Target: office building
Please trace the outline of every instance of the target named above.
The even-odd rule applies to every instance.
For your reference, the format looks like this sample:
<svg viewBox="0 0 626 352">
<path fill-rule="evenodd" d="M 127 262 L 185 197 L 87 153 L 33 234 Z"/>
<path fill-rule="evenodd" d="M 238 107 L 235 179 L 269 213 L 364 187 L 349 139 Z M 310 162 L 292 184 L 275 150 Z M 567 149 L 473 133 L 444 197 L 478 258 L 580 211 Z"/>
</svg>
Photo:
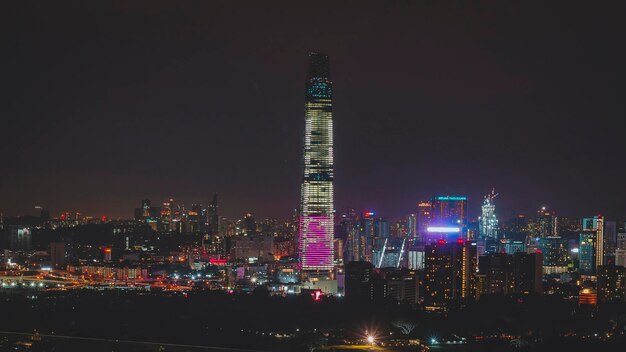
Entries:
<svg viewBox="0 0 626 352">
<path fill-rule="evenodd" d="M 361 261 L 353 261 L 355 262 L 350 262 L 345 265 L 345 296 L 347 299 L 368 301 L 374 299 L 374 267 L 371 262 Z"/>
<path fill-rule="evenodd" d="M 626 267 L 626 249 L 616 249 L 615 252 L 615 265 L 618 266 Z"/>
<path fill-rule="evenodd" d="M 515 292 L 514 267 L 514 263 L 513 256 L 505 253 L 495 253 L 484 256 L 480 256 L 478 263 L 479 268 L 478 273 L 485 276 L 485 285 L 482 291 L 487 294 L 498 294 L 507 295 Z"/>
<path fill-rule="evenodd" d="M 494 199 L 498 196 L 493 189 L 490 194 L 486 195 L 484 198 L 483 204 L 481 208 L 482 212 L 479 218 L 479 239 L 485 240 L 490 239 L 494 242 L 498 239 L 498 221 L 495 212 L 495 208 Z"/>
<path fill-rule="evenodd" d="M 561 274 L 567 272 L 569 263 L 568 248 L 568 244 L 567 240 L 560 237 L 550 236 L 548 237 L 539 238 L 538 243 L 538 248 L 541 252 L 543 256 L 543 266 L 544 274 L 548 275 L 553 274 Z"/>
<path fill-rule="evenodd" d="M 597 267 L 604 265 L 604 248 L 605 243 L 604 238 L 604 217 L 600 215 L 590 218 L 584 218 L 582 221 L 582 230 L 580 237 L 579 257 L 580 263 L 579 267 L 583 273 L 590 275 L 595 275 L 597 272 Z"/>
<path fill-rule="evenodd" d="M 275 259 L 273 256 L 274 246 L 273 237 L 260 235 L 248 235 L 244 236 L 236 236 L 229 240 L 232 242 L 231 249 L 231 259 L 252 263 L 261 262 Z"/>
<path fill-rule="evenodd" d="M 598 301 L 599 303 L 614 302 L 626 302 L 626 268 L 621 266 L 599 266 L 597 276 L 597 287 Z"/>
<path fill-rule="evenodd" d="M 494 253 L 479 257 L 479 263 L 478 278 L 482 279 L 477 284 L 481 294 L 497 294 L 504 295 L 517 293 L 518 294 L 541 294 L 543 290 L 542 287 L 542 253 L 536 253 L 528 254 L 523 252 L 517 252 L 514 254 L 498 253 Z"/>
<path fill-rule="evenodd" d="M 477 269 L 477 261 L 476 246 L 474 242 L 460 240 L 452 242 L 441 240 L 425 247 L 424 303 L 427 310 L 444 310 L 462 303 L 466 300 L 475 296 L 475 273 Z"/>
<path fill-rule="evenodd" d="M 515 284 L 515 292 L 522 294 L 540 294 L 543 292 L 542 279 L 542 271 L 543 258 L 542 253 L 533 253 L 515 252 L 513 256 L 514 280 Z"/>
<path fill-rule="evenodd" d="M 302 270 L 331 270 L 333 266 L 334 215 L 333 201 L 334 197 L 333 180 L 333 130 L 332 107 L 332 83 L 330 79 L 330 68 L 328 55 L 316 53 L 311 53 L 309 57 L 309 67 L 306 85 L 305 104 L 304 168 L 304 173 L 301 191 L 301 203 L 299 253 Z"/>
<path fill-rule="evenodd" d="M 432 204 L 428 201 L 422 201 L 417 204 L 418 211 L 417 214 L 417 241 L 420 242 L 424 241 L 427 235 L 427 229 L 430 225 L 431 220 Z"/>
<path fill-rule="evenodd" d="M 534 237 L 538 238 L 549 237 L 554 237 L 558 236 L 558 219 L 555 212 L 550 210 L 548 207 L 544 206 L 538 210 L 534 225 Z"/>
<path fill-rule="evenodd" d="M 218 201 L 218 197 L 217 193 L 215 193 L 210 204 L 208 208 L 208 233 L 211 235 L 219 235 L 219 224 Z"/>
<path fill-rule="evenodd" d="M 467 197 L 463 196 L 434 196 L 431 201 L 431 222 L 430 226 L 457 226 L 463 228 L 465 228 L 467 224 Z"/>
<path fill-rule="evenodd" d="M 66 261 L 66 257 L 65 242 L 51 242 L 50 245 L 50 250 L 51 268 L 54 270 L 60 270 L 65 269 Z"/>
<path fill-rule="evenodd" d="M 31 250 L 32 244 L 32 235 L 31 228 L 26 226 L 18 225 L 9 225 L 9 249 L 14 250 Z"/>
<path fill-rule="evenodd" d="M 387 287 L 387 297 L 397 301 L 412 304 L 417 304 L 419 299 L 419 279 L 417 271 L 405 270 L 391 270 L 384 273 L 384 280 Z"/>
<path fill-rule="evenodd" d="M 417 218 L 416 214 L 409 214 L 406 219 L 406 222 L 407 236 L 409 239 L 416 240 L 417 238 Z"/>
<path fill-rule="evenodd" d="M 508 239 L 503 239 L 501 240 L 500 241 L 500 251 L 503 251 L 508 254 L 513 254 L 517 252 L 525 252 L 525 242 L 523 241 Z"/>
</svg>

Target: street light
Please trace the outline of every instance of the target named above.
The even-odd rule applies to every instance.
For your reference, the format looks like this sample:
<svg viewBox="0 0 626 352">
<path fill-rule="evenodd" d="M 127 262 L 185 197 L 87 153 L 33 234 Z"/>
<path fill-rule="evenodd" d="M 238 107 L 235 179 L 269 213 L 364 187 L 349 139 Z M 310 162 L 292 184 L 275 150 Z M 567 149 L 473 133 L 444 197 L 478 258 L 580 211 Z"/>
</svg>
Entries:
<svg viewBox="0 0 626 352">
<path fill-rule="evenodd" d="M 368 335 L 367 338 L 367 342 L 370 344 L 374 344 L 374 337 L 372 335 Z"/>
</svg>

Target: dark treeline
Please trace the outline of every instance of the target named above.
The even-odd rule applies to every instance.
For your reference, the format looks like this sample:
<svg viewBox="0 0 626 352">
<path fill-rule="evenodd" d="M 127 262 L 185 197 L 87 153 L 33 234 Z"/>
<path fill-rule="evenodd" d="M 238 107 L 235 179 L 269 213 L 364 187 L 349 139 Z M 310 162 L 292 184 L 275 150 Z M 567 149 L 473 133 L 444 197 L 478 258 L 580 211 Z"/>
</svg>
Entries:
<svg viewBox="0 0 626 352">
<path fill-rule="evenodd" d="M 626 322 L 626 305 L 620 304 L 602 307 L 595 311 L 580 309 L 574 304 L 552 297 L 532 297 L 521 300 L 511 297 L 486 297 L 462 310 L 454 311 L 446 315 L 424 313 L 409 306 L 391 302 L 374 305 L 330 299 L 316 302 L 306 296 L 288 297 L 271 297 L 262 291 L 247 295 L 231 295 L 223 293 L 153 294 L 148 295 L 135 292 L 81 290 L 73 292 L 39 292 L 36 301 L 24 295 L 3 295 L 0 300 L 0 310 L 6 319 L 0 319 L 0 331 L 31 332 L 35 329 L 44 334 L 66 335 L 126 340 L 136 340 L 197 345 L 235 347 L 268 350 L 306 350 L 311 344 L 332 343 L 342 339 L 362 336 L 365 330 L 377 332 L 381 336 L 400 333 L 394 327 L 394 321 L 409 321 L 417 326 L 407 337 L 415 337 L 428 341 L 431 337 L 444 338 L 456 335 L 467 337 L 470 342 L 473 336 L 508 335 L 520 336 L 518 350 L 543 350 L 555 345 L 580 344 L 580 338 L 562 337 L 564 333 L 589 334 L 623 333 Z M 479 344 L 470 344 L 465 347 L 474 350 L 511 350 L 511 343 L 500 339 L 487 339 Z M 607 342 L 591 339 L 587 344 L 609 349 L 625 341 L 619 336 Z M 297 336 L 289 339 L 277 339 L 269 333 L 292 334 Z"/>
</svg>

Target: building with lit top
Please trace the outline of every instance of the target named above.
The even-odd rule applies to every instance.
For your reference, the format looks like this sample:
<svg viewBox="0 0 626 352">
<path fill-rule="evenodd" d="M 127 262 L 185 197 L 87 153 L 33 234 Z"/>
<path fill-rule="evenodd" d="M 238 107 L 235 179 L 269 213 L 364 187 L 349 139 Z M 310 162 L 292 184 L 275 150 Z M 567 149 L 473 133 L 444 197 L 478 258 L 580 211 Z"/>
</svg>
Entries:
<svg viewBox="0 0 626 352">
<path fill-rule="evenodd" d="M 304 172 L 301 190 L 301 199 L 299 241 L 299 249 L 300 265 L 303 270 L 331 270 L 333 266 L 333 244 L 334 236 L 333 201 L 334 197 L 333 182 L 333 130 L 332 107 L 332 83 L 330 79 L 330 68 L 328 55 L 316 53 L 310 53 L 308 75 L 306 84 L 305 105 L 304 164 Z"/>
<path fill-rule="evenodd" d="M 604 218 L 601 216 L 596 216 L 592 218 L 584 218 L 582 221 L 582 225 L 583 229 L 579 236 L 579 269 L 582 274 L 589 275 L 596 275 L 598 267 L 604 264 L 604 245 L 603 226 Z"/>
<path fill-rule="evenodd" d="M 467 224 L 467 197 L 463 196 L 434 196 L 431 201 L 430 226 L 458 226 L 464 229 Z"/>
<path fill-rule="evenodd" d="M 596 271 L 596 264 L 595 266 L 596 258 L 596 231 L 582 231 L 579 236 L 579 251 L 578 255 L 579 259 L 579 270 L 581 274 L 588 275 L 595 275 Z"/>
<path fill-rule="evenodd" d="M 427 234 L 427 228 L 430 226 L 432 206 L 429 201 L 422 201 L 417 204 L 418 209 L 417 216 L 417 241 L 423 241 Z"/>
<path fill-rule="evenodd" d="M 537 211 L 534 235 L 539 238 L 543 237 L 558 236 L 558 220 L 555 212 L 550 210 L 548 207 L 544 206 Z"/>
<path fill-rule="evenodd" d="M 583 288 L 579 293 L 579 305 L 582 306 L 593 306 L 597 305 L 597 291 L 591 288 Z"/>
<path fill-rule="evenodd" d="M 486 195 L 484 198 L 483 204 L 481 208 L 482 211 L 479 220 L 479 238 L 482 239 L 490 238 L 491 239 L 496 240 L 498 236 L 498 221 L 495 212 L 495 208 L 494 199 L 498 196 L 493 189 L 490 194 Z"/>
<path fill-rule="evenodd" d="M 477 255 L 475 242 L 464 241 L 460 239 L 456 241 L 448 242 L 441 240 L 425 247 L 424 303 L 427 310 L 445 310 L 475 296 L 475 275 L 477 268 Z"/>
</svg>

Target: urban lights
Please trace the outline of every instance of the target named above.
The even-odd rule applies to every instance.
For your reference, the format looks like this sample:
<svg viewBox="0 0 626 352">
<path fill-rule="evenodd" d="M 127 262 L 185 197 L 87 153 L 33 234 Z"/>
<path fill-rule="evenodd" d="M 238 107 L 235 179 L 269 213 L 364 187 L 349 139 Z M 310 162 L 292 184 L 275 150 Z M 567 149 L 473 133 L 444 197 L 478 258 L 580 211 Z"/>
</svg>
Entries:
<svg viewBox="0 0 626 352">
<path fill-rule="evenodd" d="M 458 233 L 461 231 L 460 227 L 439 226 L 432 226 L 427 228 L 427 232 L 432 233 Z"/>
</svg>

